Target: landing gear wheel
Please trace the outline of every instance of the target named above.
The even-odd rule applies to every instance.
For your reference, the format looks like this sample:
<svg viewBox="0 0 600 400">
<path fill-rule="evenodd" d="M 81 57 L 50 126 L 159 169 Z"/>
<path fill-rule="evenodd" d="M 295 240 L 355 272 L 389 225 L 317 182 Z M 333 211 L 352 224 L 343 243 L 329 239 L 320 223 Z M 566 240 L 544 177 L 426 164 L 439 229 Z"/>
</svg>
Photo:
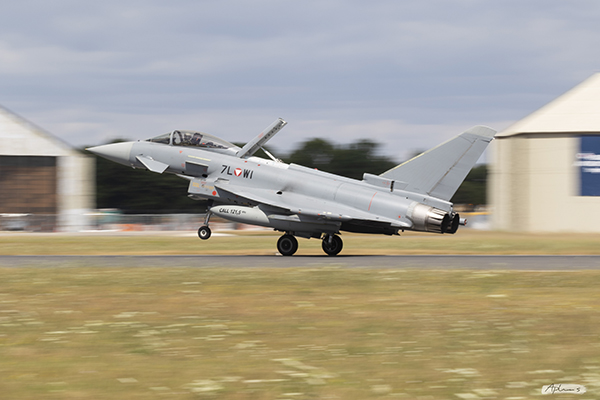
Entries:
<svg viewBox="0 0 600 400">
<path fill-rule="evenodd" d="M 343 241 L 339 236 L 335 235 L 325 235 L 322 242 L 322 248 L 327 255 L 331 256 L 335 256 L 340 253 L 343 247 Z"/>
<path fill-rule="evenodd" d="M 198 231 L 198 235 L 200 239 L 205 240 L 209 239 L 211 236 L 211 231 L 209 227 L 207 226 L 201 226 Z"/>
<path fill-rule="evenodd" d="M 277 250 L 284 256 L 292 256 L 296 252 L 298 248 L 298 244 L 297 240 L 293 235 L 285 234 L 278 239 L 277 246 Z"/>
</svg>

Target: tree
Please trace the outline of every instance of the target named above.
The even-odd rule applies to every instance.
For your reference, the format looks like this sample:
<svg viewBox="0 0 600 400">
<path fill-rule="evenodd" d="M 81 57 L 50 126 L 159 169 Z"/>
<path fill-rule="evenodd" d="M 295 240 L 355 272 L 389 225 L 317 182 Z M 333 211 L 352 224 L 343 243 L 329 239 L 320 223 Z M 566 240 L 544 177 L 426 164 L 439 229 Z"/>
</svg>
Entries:
<svg viewBox="0 0 600 400">
<path fill-rule="evenodd" d="M 453 197 L 452 197 L 451 202 L 458 204 L 483 205 L 487 203 L 487 165 L 480 165 L 474 167 L 469 173 L 466 178 Z"/>
<path fill-rule="evenodd" d="M 362 140 L 346 145 L 335 146 L 330 142 L 324 139 L 315 138 L 305 142 L 297 149 L 284 159 L 287 162 L 294 163 L 332 173 L 356 179 L 362 179 L 363 173 L 368 172 L 374 174 L 379 174 L 395 166 L 397 164 L 387 157 L 377 155 L 378 143 L 368 140 Z"/>
</svg>

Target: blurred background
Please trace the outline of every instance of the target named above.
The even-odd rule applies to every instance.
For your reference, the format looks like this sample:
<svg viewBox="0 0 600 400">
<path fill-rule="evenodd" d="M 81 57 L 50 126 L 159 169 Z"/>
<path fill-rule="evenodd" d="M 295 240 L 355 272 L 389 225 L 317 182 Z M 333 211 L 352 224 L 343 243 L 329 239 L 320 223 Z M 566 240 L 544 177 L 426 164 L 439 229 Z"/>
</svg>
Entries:
<svg viewBox="0 0 600 400">
<path fill-rule="evenodd" d="M 188 181 L 173 175 L 162 175 L 147 171 L 135 170 L 93 155 L 83 149 L 73 148 L 56 137 L 6 109 L 0 109 L 0 136 L 4 136 L 3 153 L 0 157 L 0 230 L 37 232 L 102 230 L 149 231 L 195 230 L 202 224 L 207 204 L 187 198 Z M 397 165 L 400 162 L 378 152 L 381 144 L 368 139 L 340 145 L 321 138 L 313 138 L 302 143 L 288 154 L 277 154 L 283 161 L 302 165 L 360 180 L 364 172 L 379 174 Z M 473 169 L 453 199 L 460 212 L 474 213 L 479 219 L 486 215 L 487 165 L 481 164 Z M 249 229 L 244 225 L 221 222 L 216 229 Z"/>
</svg>

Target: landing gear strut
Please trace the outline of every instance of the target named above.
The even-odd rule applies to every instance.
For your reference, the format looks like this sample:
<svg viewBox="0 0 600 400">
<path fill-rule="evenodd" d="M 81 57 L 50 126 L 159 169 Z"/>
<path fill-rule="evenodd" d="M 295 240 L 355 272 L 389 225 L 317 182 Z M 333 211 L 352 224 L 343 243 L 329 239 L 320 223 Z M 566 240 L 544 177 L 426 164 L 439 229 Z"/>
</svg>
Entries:
<svg viewBox="0 0 600 400">
<path fill-rule="evenodd" d="M 198 235 L 200 239 L 205 240 L 209 239 L 211 236 L 211 231 L 208 225 L 209 224 L 209 220 L 212 213 L 211 214 L 210 210 L 207 212 L 203 226 L 200 227 L 198 231 Z"/>
<path fill-rule="evenodd" d="M 284 256 L 292 256 L 296 252 L 298 248 L 298 244 L 297 240 L 294 236 L 289 234 L 285 234 L 278 239 L 277 246 L 277 250 Z"/>
<path fill-rule="evenodd" d="M 327 255 L 331 256 L 335 256 L 340 253 L 343 247 L 343 242 L 340 237 L 336 235 L 327 234 L 323 237 L 322 244 L 322 248 Z"/>
</svg>

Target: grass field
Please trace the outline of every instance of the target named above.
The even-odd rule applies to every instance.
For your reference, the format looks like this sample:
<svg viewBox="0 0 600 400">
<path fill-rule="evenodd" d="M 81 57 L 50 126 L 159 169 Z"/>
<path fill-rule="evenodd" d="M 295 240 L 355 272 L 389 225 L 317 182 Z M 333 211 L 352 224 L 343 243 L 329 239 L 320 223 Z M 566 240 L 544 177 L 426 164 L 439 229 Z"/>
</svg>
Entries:
<svg viewBox="0 0 600 400">
<path fill-rule="evenodd" d="M 576 399 L 597 399 L 600 395 L 600 271 L 560 272 L 490 272 L 351 269 L 320 267 L 307 269 L 127 268 L 25 268 L 1 268 L 0 305 L 0 398 L 5 399 L 144 399 L 152 398 L 205 399 L 524 399 L 540 396 L 543 384 L 570 383 L 586 385 L 588 393 Z M 558 399 L 575 397 L 552 395 Z"/>
<path fill-rule="evenodd" d="M 257 233 L 239 231 L 230 236 L 214 236 L 206 241 L 202 241 L 192 233 L 182 236 L 172 234 L 158 235 L 139 234 L 121 235 L 86 234 L 25 234 L 17 233 L 0 235 L 0 255 L 152 255 L 185 254 L 237 254 L 270 255 L 276 253 L 276 242 L 279 235 L 273 232 Z M 468 230 L 464 229 L 453 235 L 441 235 L 421 233 L 406 233 L 401 236 L 390 237 L 378 235 L 362 235 L 346 234 L 342 235 L 344 243 L 343 255 L 424 254 L 559 254 L 563 255 L 582 254 L 600 254 L 600 234 L 542 234 L 536 235 Z M 298 255 L 322 255 L 321 241 L 316 239 L 299 239 Z"/>
<path fill-rule="evenodd" d="M 552 395 L 556 399 L 596 399 L 600 397 L 600 271 L 544 272 L 504 271 L 442 271 L 428 270 L 318 267 L 306 268 L 147 268 L 41 267 L 0 268 L 0 399 L 135 399 L 160 398 L 195 399 L 455 399 L 529 399 L 541 395 L 541 386 L 556 383 L 584 384 L 589 392 L 582 396 Z M 268 234 L 215 237 L 205 242 L 193 237 L 140 235 L 119 236 L 7 234 L 0 236 L 0 254 L 275 254 L 276 235 Z M 402 237 L 344 235 L 344 254 L 599 254 L 600 235 L 521 235 L 465 230 L 454 236 L 408 234 Z M 322 254 L 319 240 L 300 240 L 299 254 Z"/>
</svg>

